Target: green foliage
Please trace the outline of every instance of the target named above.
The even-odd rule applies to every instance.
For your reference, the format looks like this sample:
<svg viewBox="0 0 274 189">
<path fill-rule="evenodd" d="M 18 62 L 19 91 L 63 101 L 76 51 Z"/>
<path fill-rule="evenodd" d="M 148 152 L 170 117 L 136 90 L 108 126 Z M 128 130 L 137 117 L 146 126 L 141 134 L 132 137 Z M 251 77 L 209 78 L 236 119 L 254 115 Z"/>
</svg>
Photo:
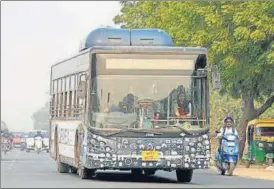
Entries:
<svg viewBox="0 0 274 189">
<path fill-rule="evenodd" d="M 274 104 L 272 104 L 272 106 L 267 109 L 267 111 L 262 114 L 259 118 L 262 119 L 274 119 Z M 258 107 L 260 107 L 262 104 L 259 102 L 258 101 L 255 105 Z"/>
<path fill-rule="evenodd" d="M 244 148 L 245 138 L 245 130 L 248 121 L 259 116 L 263 117 L 267 115 L 273 118 L 273 112 L 274 90 L 274 2 L 268 1 L 250 1 L 200 2 L 157 1 L 156 1 L 122 2 L 121 14 L 116 16 L 113 21 L 117 24 L 121 24 L 123 28 L 159 28 L 168 32 L 174 41 L 175 45 L 182 46 L 203 46 L 209 48 L 209 59 L 211 64 L 218 65 L 221 75 L 222 88 L 221 93 L 226 95 L 221 97 L 216 94 L 212 94 L 211 99 L 211 124 L 213 132 L 218 127 L 228 110 L 235 114 L 234 118 L 241 116 L 239 130 L 242 138 L 240 141 L 240 151 L 242 152 Z M 257 100 L 261 107 L 257 109 L 253 108 L 254 100 Z M 243 103 L 237 100 L 233 101 L 227 94 L 236 99 L 242 99 Z M 239 108 L 243 106 L 243 111 Z"/>
<path fill-rule="evenodd" d="M 33 113 L 32 118 L 34 122 L 34 129 L 48 129 L 49 117 L 49 103 L 46 103 L 44 106 L 35 112 Z"/>
<path fill-rule="evenodd" d="M 229 115 L 232 116 L 235 122 L 235 126 L 238 127 L 239 125 L 239 121 L 242 115 L 242 105 L 241 100 L 236 100 L 232 98 L 228 95 L 224 95 L 222 96 L 217 93 L 219 92 L 211 92 L 210 101 L 211 112 L 210 110 L 211 118 L 211 120 L 210 118 L 211 124 L 212 132 L 214 132 L 222 127 L 224 124 L 223 122 L 225 117 Z"/>
<path fill-rule="evenodd" d="M 240 98 L 244 93 L 255 99 L 265 96 L 270 96 L 273 91 L 274 85 L 274 23 L 274 2 L 180 2 L 172 1 L 168 2 L 156 1 L 142 1 L 135 3 L 124 3 L 120 14 L 113 19 L 116 24 L 122 24 L 122 28 L 160 28 L 166 30 L 174 40 L 176 45 L 185 46 L 204 46 L 209 48 L 210 61 L 214 64 L 218 65 L 221 71 L 222 85 L 223 87 L 222 92 L 229 92 L 234 98 Z"/>
</svg>

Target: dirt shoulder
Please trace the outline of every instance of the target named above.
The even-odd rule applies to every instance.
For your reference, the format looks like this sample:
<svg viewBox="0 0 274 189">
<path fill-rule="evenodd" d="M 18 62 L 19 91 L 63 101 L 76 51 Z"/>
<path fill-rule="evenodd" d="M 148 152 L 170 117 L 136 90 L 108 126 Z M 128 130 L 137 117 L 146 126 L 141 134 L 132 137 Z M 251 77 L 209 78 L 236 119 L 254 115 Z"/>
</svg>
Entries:
<svg viewBox="0 0 274 189">
<path fill-rule="evenodd" d="M 274 181 L 274 169 L 273 167 L 269 168 L 271 167 L 268 168 L 256 166 L 248 168 L 246 168 L 243 166 L 239 165 L 239 167 L 238 165 L 234 171 L 233 175 L 243 177 L 258 179 L 270 180 Z"/>
</svg>

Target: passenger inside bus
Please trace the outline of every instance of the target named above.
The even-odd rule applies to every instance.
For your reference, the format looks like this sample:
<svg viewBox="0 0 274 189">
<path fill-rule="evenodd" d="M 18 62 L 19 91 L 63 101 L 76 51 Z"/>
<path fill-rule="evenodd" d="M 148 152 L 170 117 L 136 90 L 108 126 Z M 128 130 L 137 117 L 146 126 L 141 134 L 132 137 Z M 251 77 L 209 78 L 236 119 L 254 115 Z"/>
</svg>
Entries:
<svg viewBox="0 0 274 189">
<path fill-rule="evenodd" d="M 186 101 L 185 94 L 183 92 L 179 92 L 178 96 L 177 97 L 176 103 L 174 103 L 174 111 L 175 117 L 180 118 L 188 117 L 191 116 L 191 105 L 189 101 L 187 99 Z"/>
</svg>

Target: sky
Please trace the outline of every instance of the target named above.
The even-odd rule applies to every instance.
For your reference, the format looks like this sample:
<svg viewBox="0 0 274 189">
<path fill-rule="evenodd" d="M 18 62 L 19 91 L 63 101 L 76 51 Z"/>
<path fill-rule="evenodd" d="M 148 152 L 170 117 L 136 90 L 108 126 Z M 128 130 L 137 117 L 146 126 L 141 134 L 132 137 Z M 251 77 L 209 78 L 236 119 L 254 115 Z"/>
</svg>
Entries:
<svg viewBox="0 0 274 189">
<path fill-rule="evenodd" d="M 1 120 L 6 122 L 10 130 L 17 131 L 24 131 L 33 129 L 32 114 L 46 103 L 49 99 L 49 93 L 50 69 L 51 65 L 71 55 L 76 54 L 81 40 L 92 30 L 105 25 L 110 26 L 114 26 L 112 18 L 120 12 L 120 6 L 119 2 L 112 1 L 92 2 L 84 1 L 80 2 L 72 1 L 46 2 L 32 1 L 12 2 L 5 1 L 1 3 Z"/>
</svg>

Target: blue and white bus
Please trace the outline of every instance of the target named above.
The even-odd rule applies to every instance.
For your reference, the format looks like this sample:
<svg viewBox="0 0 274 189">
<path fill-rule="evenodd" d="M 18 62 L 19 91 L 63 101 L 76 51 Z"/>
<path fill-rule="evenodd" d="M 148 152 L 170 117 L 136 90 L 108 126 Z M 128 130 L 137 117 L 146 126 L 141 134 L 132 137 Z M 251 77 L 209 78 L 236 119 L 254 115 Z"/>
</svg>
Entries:
<svg viewBox="0 0 274 189">
<path fill-rule="evenodd" d="M 175 47 L 171 38 L 165 31 L 154 29 L 125 29 L 99 28 L 89 33 L 87 37 L 82 42 L 79 51 L 76 55 L 51 66 L 50 152 L 51 156 L 57 161 L 58 171 L 62 173 L 72 172 L 77 173 L 83 179 L 92 178 L 98 170 L 112 169 L 117 170 L 130 170 L 132 174 L 137 175 L 143 174 L 152 175 L 158 170 L 175 171 L 179 182 L 191 182 L 194 169 L 209 169 L 210 154 L 209 125 L 209 82 L 207 65 L 208 61 L 207 49 L 199 47 Z"/>
</svg>

